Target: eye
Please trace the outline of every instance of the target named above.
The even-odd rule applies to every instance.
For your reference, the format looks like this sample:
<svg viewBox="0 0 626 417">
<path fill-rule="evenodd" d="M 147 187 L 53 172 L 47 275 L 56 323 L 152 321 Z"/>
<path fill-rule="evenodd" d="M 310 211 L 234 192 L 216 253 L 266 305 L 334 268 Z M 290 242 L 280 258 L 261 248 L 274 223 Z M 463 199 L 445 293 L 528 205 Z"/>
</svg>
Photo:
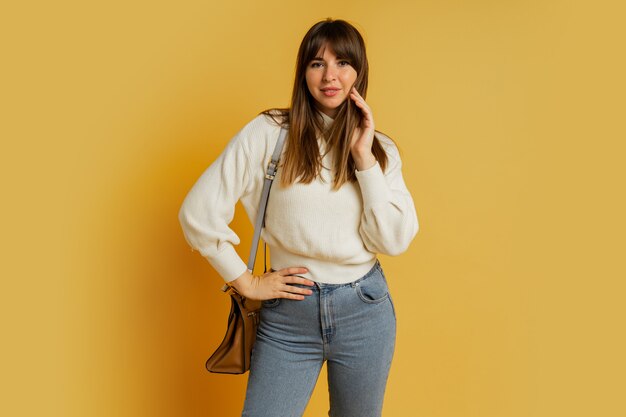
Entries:
<svg viewBox="0 0 626 417">
<path fill-rule="evenodd" d="M 346 60 L 342 60 L 341 59 L 340 64 L 344 64 L 345 62 L 345 65 L 350 65 L 350 62 Z"/>
</svg>

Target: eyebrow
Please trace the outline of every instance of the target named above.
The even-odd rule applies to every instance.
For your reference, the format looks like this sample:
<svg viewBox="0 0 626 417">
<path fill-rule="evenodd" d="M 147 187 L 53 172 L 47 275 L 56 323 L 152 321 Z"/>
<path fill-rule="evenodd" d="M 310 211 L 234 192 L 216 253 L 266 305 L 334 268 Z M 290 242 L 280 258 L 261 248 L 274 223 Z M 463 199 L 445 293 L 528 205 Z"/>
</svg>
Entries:
<svg viewBox="0 0 626 417">
<path fill-rule="evenodd" d="M 324 59 L 320 57 L 315 57 L 310 60 L 312 61 L 324 61 Z M 344 58 L 344 57 L 337 56 L 337 60 L 349 60 L 348 58 Z"/>
</svg>

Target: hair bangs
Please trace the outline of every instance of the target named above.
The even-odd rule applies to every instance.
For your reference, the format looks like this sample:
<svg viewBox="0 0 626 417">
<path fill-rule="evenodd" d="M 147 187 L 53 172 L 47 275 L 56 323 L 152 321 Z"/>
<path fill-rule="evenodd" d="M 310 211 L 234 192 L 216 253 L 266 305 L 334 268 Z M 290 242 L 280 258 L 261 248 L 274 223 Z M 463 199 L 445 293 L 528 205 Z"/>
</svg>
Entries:
<svg viewBox="0 0 626 417">
<path fill-rule="evenodd" d="M 358 34 L 348 30 L 345 26 L 339 25 L 328 24 L 320 28 L 318 32 L 313 34 L 304 55 L 306 65 L 315 58 L 322 57 L 325 47 L 330 47 L 338 59 L 347 59 L 357 72 L 360 72 L 363 65 L 363 49 L 362 42 L 359 43 Z"/>
</svg>

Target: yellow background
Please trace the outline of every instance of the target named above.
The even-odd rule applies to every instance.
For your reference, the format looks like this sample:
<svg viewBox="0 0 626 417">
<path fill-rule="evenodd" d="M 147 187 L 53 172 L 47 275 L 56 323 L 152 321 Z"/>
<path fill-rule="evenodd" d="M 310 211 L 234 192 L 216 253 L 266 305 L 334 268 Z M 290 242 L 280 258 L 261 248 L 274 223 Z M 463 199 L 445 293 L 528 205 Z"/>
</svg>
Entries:
<svg viewBox="0 0 626 417">
<path fill-rule="evenodd" d="M 309 26 L 327 17 L 348 19 L 364 33 L 371 67 L 368 100 L 378 128 L 396 140 L 402 150 L 405 180 L 414 197 L 421 228 L 409 251 L 397 257 L 381 256 L 398 312 L 398 343 L 383 410 L 386 417 L 609 417 L 626 415 L 624 240 L 625 39 L 624 10 L 618 2 L 549 0 L 503 1 L 219 1 L 85 1 L 5 3 L 0 10 L 0 88 L 2 284 L 2 396 L 0 414 L 5 416 L 138 417 L 237 416 L 243 400 L 246 376 L 212 375 L 203 363 L 222 338 L 228 305 L 215 270 L 185 243 L 176 214 L 190 186 L 239 129 L 264 108 L 289 105 L 297 47 Z M 239 204 L 233 226 L 242 239 L 239 252 L 246 261 L 253 230 Z M 305 416 L 327 415 L 327 386 L 322 375 Z M 255 273 L 263 272 L 261 255 Z"/>
</svg>

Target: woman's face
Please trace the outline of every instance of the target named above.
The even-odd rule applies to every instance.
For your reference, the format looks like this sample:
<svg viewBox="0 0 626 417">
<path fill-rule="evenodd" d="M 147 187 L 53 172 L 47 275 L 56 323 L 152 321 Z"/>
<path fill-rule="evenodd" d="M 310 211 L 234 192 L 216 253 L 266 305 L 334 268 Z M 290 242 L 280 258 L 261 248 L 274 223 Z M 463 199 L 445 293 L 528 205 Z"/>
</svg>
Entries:
<svg viewBox="0 0 626 417">
<path fill-rule="evenodd" d="M 330 46 L 322 47 L 318 52 L 315 58 L 308 63 L 306 71 L 306 80 L 309 91 L 315 100 L 315 104 L 318 109 L 333 119 L 336 115 L 338 107 L 348 98 L 352 87 L 357 77 L 357 72 L 346 59 L 338 59 L 334 52 Z"/>
</svg>

